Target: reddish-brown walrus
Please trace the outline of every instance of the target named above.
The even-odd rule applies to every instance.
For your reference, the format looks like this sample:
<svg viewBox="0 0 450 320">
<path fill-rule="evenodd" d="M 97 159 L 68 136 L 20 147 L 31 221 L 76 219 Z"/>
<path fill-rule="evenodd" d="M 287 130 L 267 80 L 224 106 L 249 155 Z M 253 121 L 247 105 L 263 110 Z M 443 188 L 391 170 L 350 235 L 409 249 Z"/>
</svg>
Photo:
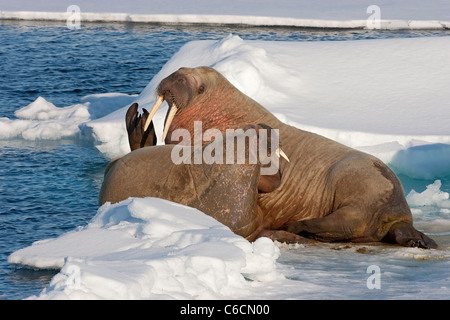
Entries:
<svg viewBox="0 0 450 320">
<path fill-rule="evenodd" d="M 279 129 L 280 141 L 290 161 L 280 160 L 281 185 L 271 192 L 258 194 L 257 205 L 263 219 L 244 219 L 239 223 L 247 225 L 248 235 L 267 236 L 280 241 L 302 241 L 303 237 L 311 238 L 322 241 L 351 241 L 356 242 L 385 241 L 407 246 L 427 248 L 437 248 L 436 242 L 414 228 L 410 209 L 406 201 L 402 185 L 394 173 L 381 161 L 375 157 L 353 149 L 321 136 L 284 124 L 262 106 L 238 90 L 218 72 L 209 67 L 183 68 L 162 80 L 157 89 L 158 100 L 147 119 L 145 128 L 164 99 L 169 105 L 164 132 L 166 144 L 179 142 L 171 139 L 172 133 L 177 129 L 188 129 L 194 142 L 194 121 L 202 121 L 202 130 L 215 128 L 223 132 L 227 129 L 237 129 L 249 124 L 264 123 L 275 129 Z M 235 184 L 241 183 L 236 179 Z"/>
</svg>

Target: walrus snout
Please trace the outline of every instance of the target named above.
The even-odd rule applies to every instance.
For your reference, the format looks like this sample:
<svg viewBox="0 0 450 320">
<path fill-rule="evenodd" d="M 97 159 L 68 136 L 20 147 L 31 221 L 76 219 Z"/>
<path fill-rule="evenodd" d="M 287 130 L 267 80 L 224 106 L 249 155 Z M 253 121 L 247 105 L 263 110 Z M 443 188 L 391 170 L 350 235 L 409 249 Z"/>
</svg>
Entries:
<svg viewBox="0 0 450 320">
<path fill-rule="evenodd" d="M 185 108 L 190 104 L 192 100 L 196 95 L 201 94 L 205 91 L 205 87 L 198 76 L 188 68 L 180 68 L 179 70 L 173 73 L 161 81 L 156 90 L 158 98 L 149 115 L 143 130 L 146 130 L 156 112 L 165 100 L 168 103 L 169 107 L 164 127 L 163 140 L 165 140 L 167 134 L 173 119 L 178 110 Z"/>
<path fill-rule="evenodd" d="M 189 104 L 195 95 L 204 91 L 204 87 L 199 83 L 198 77 L 187 68 L 182 68 L 177 71 L 173 73 L 161 81 L 156 90 L 158 96 L 163 96 L 165 101 L 171 106 L 172 104 L 176 104 L 178 108 L 183 108 L 189 105 Z"/>
</svg>

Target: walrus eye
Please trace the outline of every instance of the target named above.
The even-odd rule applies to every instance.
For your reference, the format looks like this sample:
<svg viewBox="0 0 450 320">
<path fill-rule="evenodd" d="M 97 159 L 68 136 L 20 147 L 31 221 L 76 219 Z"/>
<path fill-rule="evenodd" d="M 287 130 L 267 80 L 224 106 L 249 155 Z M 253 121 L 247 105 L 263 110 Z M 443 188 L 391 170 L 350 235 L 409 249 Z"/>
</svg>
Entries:
<svg viewBox="0 0 450 320">
<path fill-rule="evenodd" d="M 201 85 L 198 90 L 198 94 L 202 94 L 205 90 L 205 89 L 204 85 Z"/>
</svg>

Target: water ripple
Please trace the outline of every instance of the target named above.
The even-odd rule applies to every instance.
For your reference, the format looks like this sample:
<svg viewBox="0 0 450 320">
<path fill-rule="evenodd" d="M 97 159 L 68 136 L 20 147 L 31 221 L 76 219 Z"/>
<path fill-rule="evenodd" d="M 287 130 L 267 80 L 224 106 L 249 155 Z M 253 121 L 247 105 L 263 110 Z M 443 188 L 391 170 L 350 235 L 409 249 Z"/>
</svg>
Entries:
<svg viewBox="0 0 450 320">
<path fill-rule="evenodd" d="M 306 41 L 339 41 L 397 37 L 448 36 L 450 31 L 406 31 L 331 30 L 288 28 L 257 28 L 190 26 L 162 26 L 135 24 L 84 24 L 80 30 L 68 30 L 63 23 L 20 21 L 0 21 L 0 91 L 0 117 L 14 118 L 14 111 L 29 104 L 41 96 L 59 107 L 75 104 L 85 95 L 112 92 L 138 94 L 176 51 L 187 42 L 194 40 L 220 39 L 232 33 L 249 40 Z M 98 193 L 107 161 L 91 148 L 86 148 L 73 141 L 11 141 L 0 141 L 0 299 L 20 299 L 39 292 L 49 282 L 55 271 L 38 271 L 12 266 L 7 263 L 8 255 L 18 249 L 31 245 L 34 241 L 58 236 L 67 231 L 86 224 L 96 212 Z"/>
</svg>

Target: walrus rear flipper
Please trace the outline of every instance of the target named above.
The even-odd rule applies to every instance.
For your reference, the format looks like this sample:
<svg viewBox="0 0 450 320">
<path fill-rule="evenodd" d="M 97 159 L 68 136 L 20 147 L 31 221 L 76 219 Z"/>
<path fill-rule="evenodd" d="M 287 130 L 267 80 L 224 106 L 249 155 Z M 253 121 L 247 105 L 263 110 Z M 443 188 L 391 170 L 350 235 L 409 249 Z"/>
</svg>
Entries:
<svg viewBox="0 0 450 320">
<path fill-rule="evenodd" d="M 144 130 L 144 125 L 150 113 L 145 108 L 141 117 L 138 112 L 138 103 L 133 103 L 129 108 L 126 114 L 126 125 L 130 147 L 132 151 L 141 148 L 149 146 L 153 146 L 157 144 L 157 139 L 154 128 L 152 121 L 147 129 L 148 130 Z"/>
<path fill-rule="evenodd" d="M 390 229 L 387 234 L 384 238 L 383 241 L 400 244 L 400 245 L 408 247 L 416 247 L 428 249 L 430 248 L 434 249 L 438 247 L 435 241 L 430 238 L 422 233 L 416 230 L 410 223 L 404 222 L 396 222 Z"/>
</svg>

